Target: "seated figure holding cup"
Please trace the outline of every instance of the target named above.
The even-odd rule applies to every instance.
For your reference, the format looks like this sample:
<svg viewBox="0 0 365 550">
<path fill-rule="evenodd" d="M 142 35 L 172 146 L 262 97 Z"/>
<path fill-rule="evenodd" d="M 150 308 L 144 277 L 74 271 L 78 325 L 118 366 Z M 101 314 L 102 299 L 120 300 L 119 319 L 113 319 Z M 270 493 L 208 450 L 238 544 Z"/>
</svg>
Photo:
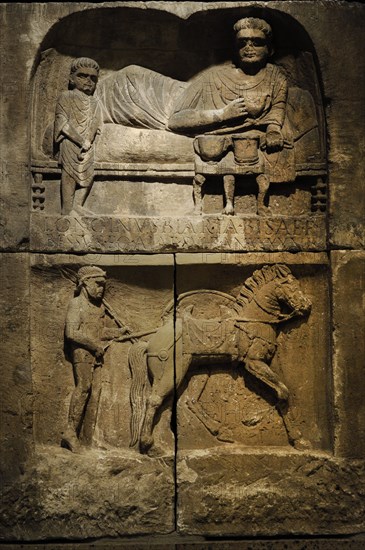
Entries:
<svg viewBox="0 0 365 550">
<path fill-rule="evenodd" d="M 193 189 L 196 212 L 202 213 L 202 187 L 208 175 L 223 175 L 225 202 L 224 214 L 234 215 L 234 206 L 235 180 L 237 175 L 255 175 L 258 186 L 258 213 L 265 213 L 265 197 L 271 182 L 287 182 L 295 180 L 293 141 L 290 134 L 290 128 L 286 121 L 286 111 L 288 88 L 286 77 L 280 68 L 268 62 L 269 57 L 273 54 L 271 27 L 265 20 L 254 18 L 242 18 L 233 26 L 236 36 L 237 62 L 209 68 L 198 76 L 185 91 L 169 121 L 169 128 L 173 131 L 195 134 L 194 146 L 196 157 Z"/>
</svg>

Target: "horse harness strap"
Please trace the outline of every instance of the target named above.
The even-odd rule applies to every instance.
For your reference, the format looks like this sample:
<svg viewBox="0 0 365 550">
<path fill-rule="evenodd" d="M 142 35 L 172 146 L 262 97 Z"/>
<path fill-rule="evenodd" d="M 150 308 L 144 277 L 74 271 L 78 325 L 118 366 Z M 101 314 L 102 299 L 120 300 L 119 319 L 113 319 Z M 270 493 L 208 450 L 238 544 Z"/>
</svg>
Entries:
<svg viewBox="0 0 365 550">
<path fill-rule="evenodd" d="M 146 354 L 148 358 L 151 357 L 156 357 L 160 359 L 161 361 L 165 361 L 167 360 L 169 356 L 169 352 L 174 346 L 182 337 L 182 335 L 177 336 L 179 337 L 173 339 L 172 343 L 167 347 L 163 347 L 158 353 L 151 353 L 147 352 Z"/>
<path fill-rule="evenodd" d="M 276 319 L 272 320 L 267 320 L 251 318 L 246 318 L 242 317 L 235 320 L 238 322 L 255 322 L 269 324 L 277 324 L 289 320 L 295 316 L 295 311 L 293 310 L 292 312 L 286 315 L 280 314 L 282 313 L 278 313 Z M 276 315 L 266 307 L 259 301 L 257 297 L 254 296 L 253 298 L 256 303 L 262 311 L 272 316 Z"/>
<path fill-rule="evenodd" d="M 263 321 L 262 319 L 248 318 L 241 317 L 234 320 L 237 327 L 239 323 L 260 323 L 264 324 L 273 325 L 277 324 L 282 321 L 281 320 L 279 321 L 277 320 L 273 321 L 267 320 Z"/>
<path fill-rule="evenodd" d="M 264 306 L 258 298 L 257 296 L 253 295 L 253 298 L 256 303 L 260 308 L 261 309 L 266 313 L 273 315 L 273 312 L 268 308 Z"/>
<path fill-rule="evenodd" d="M 273 345 L 276 349 L 279 345 L 274 341 L 268 338 L 263 336 L 256 333 L 254 333 L 249 330 L 242 324 L 238 323 L 239 324 L 235 324 L 235 325 L 238 329 L 243 331 L 248 337 L 251 341 L 255 339 L 259 339 L 267 344 Z M 241 320 L 242 319 L 238 320 L 241 321 Z"/>
</svg>

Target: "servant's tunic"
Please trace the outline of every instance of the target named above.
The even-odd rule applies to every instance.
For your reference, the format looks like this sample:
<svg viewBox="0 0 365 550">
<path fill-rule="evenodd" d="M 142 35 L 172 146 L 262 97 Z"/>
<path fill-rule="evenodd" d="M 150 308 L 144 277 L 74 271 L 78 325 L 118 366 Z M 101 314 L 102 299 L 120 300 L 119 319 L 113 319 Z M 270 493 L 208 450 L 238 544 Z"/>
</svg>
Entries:
<svg viewBox="0 0 365 550">
<path fill-rule="evenodd" d="M 56 108 L 54 135 L 55 142 L 59 144 L 60 153 L 59 158 L 63 170 L 73 178 L 80 187 L 89 187 L 92 183 L 94 175 L 94 145 L 79 158 L 80 150 L 80 146 L 64 136 L 62 132 L 64 127 L 67 123 L 80 135 L 83 140 L 89 139 L 92 143 L 96 134 L 100 132 L 102 120 L 101 111 L 99 102 L 95 97 L 86 95 L 78 90 L 65 91 L 59 98 Z"/>
</svg>

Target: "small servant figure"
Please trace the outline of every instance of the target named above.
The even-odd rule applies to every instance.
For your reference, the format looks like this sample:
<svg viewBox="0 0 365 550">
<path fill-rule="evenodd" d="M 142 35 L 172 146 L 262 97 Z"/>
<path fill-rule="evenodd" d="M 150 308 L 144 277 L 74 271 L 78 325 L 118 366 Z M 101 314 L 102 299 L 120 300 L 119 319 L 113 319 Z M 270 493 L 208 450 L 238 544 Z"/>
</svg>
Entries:
<svg viewBox="0 0 365 550">
<path fill-rule="evenodd" d="M 54 130 L 54 139 L 59 148 L 59 161 L 62 167 L 61 184 L 61 194 L 62 214 L 69 214 L 73 211 L 76 215 L 87 211 L 83 207 L 92 187 L 94 175 L 94 145 L 96 136 L 101 132 L 102 117 L 99 101 L 93 96 L 97 84 L 99 72 L 99 66 L 95 60 L 82 57 L 74 60 L 71 65 L 69 84 L 69 90 L 61 94 L 58 100 L 56 108 Z"/>
</svg>

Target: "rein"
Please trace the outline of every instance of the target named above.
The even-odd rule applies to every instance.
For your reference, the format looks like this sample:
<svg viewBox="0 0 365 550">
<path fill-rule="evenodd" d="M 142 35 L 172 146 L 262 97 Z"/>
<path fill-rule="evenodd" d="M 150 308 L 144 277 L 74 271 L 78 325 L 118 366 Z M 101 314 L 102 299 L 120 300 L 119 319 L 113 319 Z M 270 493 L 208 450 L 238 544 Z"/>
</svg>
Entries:
<svg viewBox="0 0 365 550">
<path fill-rule="evenodd" d="M 288 320 L 294 317 L 295 313 L 295 312 L 289 313 L 291 314 L 286 315 L 279 319 L 275 320 L 265 320 L 252 318 L 248 318 L 240 317 L 235 319 L 235 322 L 255 322 L 265 324 L 277 324 Z"/>
</svg>

